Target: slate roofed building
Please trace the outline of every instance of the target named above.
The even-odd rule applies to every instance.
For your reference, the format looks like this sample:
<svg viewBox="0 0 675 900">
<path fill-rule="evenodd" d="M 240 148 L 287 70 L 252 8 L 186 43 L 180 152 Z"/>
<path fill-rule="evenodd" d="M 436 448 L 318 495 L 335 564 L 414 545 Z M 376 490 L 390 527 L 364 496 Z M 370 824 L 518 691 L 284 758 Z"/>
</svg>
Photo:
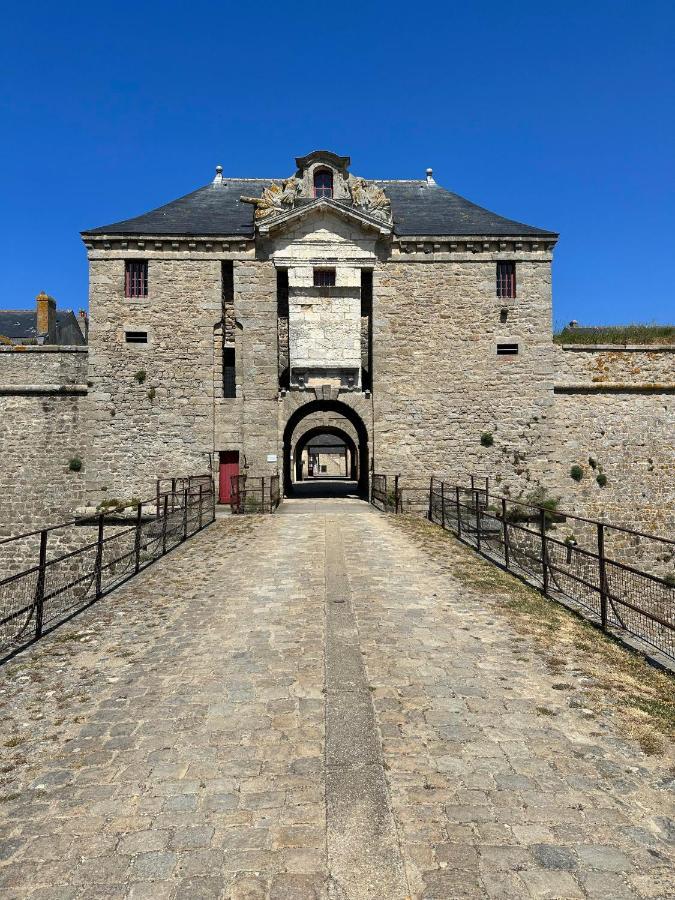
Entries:
<svg viewBox="0 0 675 900">
<path fill-rule="evenodd" d="M 24 344 L 68 345 L 77 346 L 87 343 L 87 314 L 82 310 L 78 316 L 71 310 L 57 310 L 55 299 L 42 292 L 36 297 L 36 308 L 32 310 L 0 310 L 0 342 L 19 345 Z"/>
<path fill-rule="evenodd" d="M 349 157 L 322 150 L 297 158 L 290 175 L 280 178 L 229 178 L 219 165 L 213 182 L 151 211 L 82 232 L 90 262 L 90 396 L 99 408 L 90 485 L 93 494 L 103 489 L 147 492 L 157 475 L 210 469 L 220 480 L 222 500 L 228 499 L 232 473 L 265 476 L 281 473 L 287 494 L 305 477 L 302 455 L 311 440 L 325 434 L 346 445 L 356 490 L 366 491 L 370 471 L 442 471 L 452 458 L 460 471 L 481 471 L 481 433 L 498 429 L 506 460 L 529 452 L 533 466 L 543 463 L 552 393 L 551 264 L 557 233 L 496 214 L 437 184 L 430 168 L 420 180 L 365 179 L 351 173 Z M 134 375 L 143 371 L 142 388 Z"/>
</svg>

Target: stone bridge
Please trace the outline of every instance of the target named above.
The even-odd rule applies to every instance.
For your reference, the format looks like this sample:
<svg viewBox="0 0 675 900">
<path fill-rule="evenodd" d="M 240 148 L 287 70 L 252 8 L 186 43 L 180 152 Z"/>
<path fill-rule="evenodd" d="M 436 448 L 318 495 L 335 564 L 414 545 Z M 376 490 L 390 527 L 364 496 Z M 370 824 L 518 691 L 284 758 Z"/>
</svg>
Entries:
<svg viewBox="0 0 675 900">
<path fill-rule="evenodd" d="M 592 682 L 580 650 L 554 656 L 504 612 L 509 577 L 498 573 L 488 579 L 472 552 L 444 536 L 441 555 L 418 537 L 426 523 L 382 515 L 357 500 L 290 501 L 275 515 L 220 519 L 202 533 L 4 666 L 0 704 L 3 726 L 0 802 L 0 894 L 5 898 L 294 898 L 382 898 L 651 898 L 672 896 L 665 759 L 645 755 L 635 741 L 620 733 L 615 715 L 593 705 Z"/>
</svg>

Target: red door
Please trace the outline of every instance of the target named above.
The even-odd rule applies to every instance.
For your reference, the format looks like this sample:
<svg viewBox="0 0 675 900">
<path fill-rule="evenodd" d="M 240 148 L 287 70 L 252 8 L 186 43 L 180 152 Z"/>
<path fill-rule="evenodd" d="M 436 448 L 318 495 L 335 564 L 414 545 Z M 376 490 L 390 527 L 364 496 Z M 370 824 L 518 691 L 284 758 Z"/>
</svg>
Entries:
<svg viewBox="0 0 675 900">
<path fill-rule="evenodd" d="M 239 474 L 239 455 L 238 451 L 220 451 L 219 474 L 219 502 L 223 504 L 230 503 L 231 495 L 231 477 Z"/>
</svg>

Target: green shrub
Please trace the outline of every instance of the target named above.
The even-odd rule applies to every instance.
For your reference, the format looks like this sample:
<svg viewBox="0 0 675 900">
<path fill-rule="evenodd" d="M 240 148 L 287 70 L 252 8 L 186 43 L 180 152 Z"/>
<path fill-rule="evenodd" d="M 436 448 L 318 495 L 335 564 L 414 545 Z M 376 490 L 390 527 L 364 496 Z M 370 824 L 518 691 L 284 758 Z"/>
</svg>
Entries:
<svg viewBox="0 0 675 900">
<path fill-rule="evenodd" d="M 608 480 L 606 475 L 605 474 L 601 472 L 596 477 L 596 481 L 598 485 L 602 488 L 606 485 Z"/>
<path fill-rule="evenodd" d="M 82 470 L 83 463 L 80 457 L 76 456 L 69 460 L 68 466 L 70 471 L 74 472 L 78 472 Z"/>
<path fill-rule="evenodd" d="M 134 377 L 136 381 L 137 381 L 139 385 L 144 383 L 146 379 L 147 375 L 145 370 L 140 370 L 135 373 Z"/>
<path fill-rule="evenodd" d="M 481 434 L 480 441 L 481 445 L 485 447 L 489 447 L 493 445 L 494 441 L 492 432 L 484 432 Z"/>
<path fill-rule="evenodd" d="M 664 578 L 665 583 L 670 587 L 675 589 L 675 573 L 668 573 Z"/>
<path fill-rule="evenodd" d="M 570 476 L 574 481 L 579 482 L 583 479 L 583 470 L 581 466 L 575 464 L 571 466 L 570 472 Z"/>
<path fill-rule="evenodd" d="M 153 401 L 156 395 L 156 388 L 153 386 L 151 386 L 148 391 L 147 395 L 150 401 Z"/>
<path fill-rule="evenodd" d="M 596 469 L 598 465 L 596 460 L 593 457 L 589 456 L 588 461 L 589 466 L 594 470 Z"/>
</svg>

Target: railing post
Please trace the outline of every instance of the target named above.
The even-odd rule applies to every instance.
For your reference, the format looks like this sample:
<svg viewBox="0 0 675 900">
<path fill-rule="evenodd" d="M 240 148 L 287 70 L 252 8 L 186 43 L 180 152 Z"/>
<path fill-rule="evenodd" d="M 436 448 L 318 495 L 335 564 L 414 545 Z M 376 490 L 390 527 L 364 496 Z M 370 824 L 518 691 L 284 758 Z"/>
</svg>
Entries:
<svg viewBox="0 0 675 900">
<path fill-rule="evenodd" d="M 476 548 L 479 553 L 481 549 L 481 525 L 480 508 L 478 495 L 478 491 L 475 491 L 474 496 L 476 512 Z"/>
<path fill-rule="evenodd" d="M 471 483 L 471 485 L 472 495 L 474 491 L 474 477 L 472 474 L 470 477 Z"/>
<path fill-rule="evenodd" d="M 215 487 L 212 481 L 211 484 L 211 521 L 214 522 L 216 517 L 216 496 Z"/>
<path fill-rule="evenodd" d="M 183 540 L 187 540 L 188 522 L 188 510 L 189 488 L 185 488 L 183 492 Z"/>
<path fill-rule="evenodd" d="M 508 537 L 507 516 L 506 499 L 502 498 L 501 502 L 502 510 L 502 529 L 503 533 L 504 555 L 506 569 L 509 569 L 509 548 Z"/>
<path fill-rule="evenodd" d="M 203 486 L 200 482 L 199 489 L 199 530 L 201 530 L 203 526 Z"/>
<path fill-rule="evenodd" d="M 397 474 L 395 477 L 394 496 L 395 494 L 395 514 L 398 514 L 399 510 L 399 479 L 400 475 Z"/>
<path fill-rule="evenodd" d="M 489 476 L 485 476 L 485 488 L 486 502 L 486 506 L 490 505 L 489 504 Z"/>
<path fill-rule="evenodd" d="M 175 507 L 176 482 L 176 478 L 175 477 L 171 479 L 172 508 L 172 512 L 174 511 Z"/>
<path fill-rule="evenodd" d="M 461 538 L 462 530 L 461 518 L 460 497 L 460 491 L 459 484 L 455 486 L 456 501 L 457 523 L 457 530 L 458 538 Z"/>
<path fill-rule="evenodd" d="M 47 529 L 40 532 L 39 565 L 35 599 L 36 618 L 35 621 L 35 637 L 38 638 L 42 635 L 44 610 L 44 600 L 46 576 L 46 559 L 48 532 Z"/>
<path fill-rule="evenodd" d="M 388 510 L 388 497 L 387 480 L 387 476 L 383 474 L 384 484 L 384 497 L 383 501 L 384 507 L 384 511 L 387 512 Z"/>
<path fill-rule="evenodd" d="M 546 528 L 546 512 L 544 508 L 540 508 L 540 527 L 542 551 L 542 563 L 543 585 L 543 592 L 546 596 L 548 593 L 548 568 L 547 551 Z"/>
<path fill-rule="evenodd" d="M 141 528 L 142 510 L 142 502 L 139 502 L 137 509 L 137 513 L 135 537 L 135 573 L 138 574 L 140 567 Z"/>
<path fill-rule="evenodd" d="M 433 497 L 433 480 L 434 482 L 433 475 L 430 477 L 429 494 L 428 514 L 427 516 L 429 521 L 433 521 L 433 511 L 432 507 Z"/>
<path fill-rule="evenodd" d="M 441 480 L 441 525 L 444 530 L 445 528 L 445 501 L 444 482 L 445 481 Z"/>
<path fill-rule="evenodd" d="M 104 523 L 104 514 L 100 514 L 98 520 L 98 525 L 97 548 L 95 567 L 95 595 L 96 599 L 100 598 L 102 591 L 102 571 L 103 549 Z"/>
<path fill-rule="evenodd" d="M 598 521 L 597 528 L 598 554 L 599 568 L 599 575 L 601 623 L 603 630 L 607 628 L 607 620 L 608 616 L 607 601 L 606 566 L 605 558 L 604 535 L 604 524 Z"/>
<path fill-rule="evenodd" d="M 168 495 L 164 494 L 163 511 L 162 536 L 162 555 L 166 554 L 167 530 L 168 508 Z"/>
<path fill-rule="evenodd" d="M 160 479 L 157 479 L 156 488 L 156 518 L 159 519 L 160 517 Z"/>
</svg>

